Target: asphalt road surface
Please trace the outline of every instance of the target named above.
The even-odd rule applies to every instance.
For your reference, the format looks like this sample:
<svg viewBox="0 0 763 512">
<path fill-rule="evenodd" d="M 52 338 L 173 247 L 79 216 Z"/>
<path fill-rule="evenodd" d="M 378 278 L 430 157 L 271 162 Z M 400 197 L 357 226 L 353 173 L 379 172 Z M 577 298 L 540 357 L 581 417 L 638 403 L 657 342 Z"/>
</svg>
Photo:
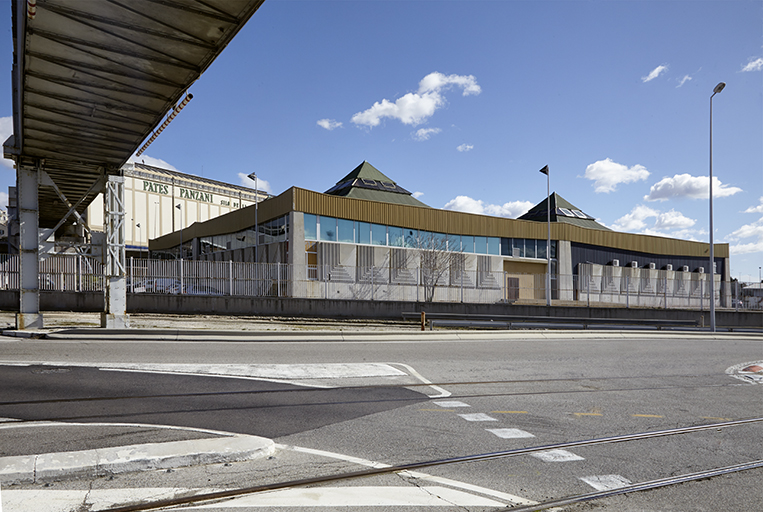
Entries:
<svg viewBox="0 0 763 512">
<path fill-rule="evenodd" d="M 122 476 L 114 479 L 68 481 L 45 488 L 34 485 L 3 487 L 3 500 L 13 492 L 53 493 L 64 501 L 65 493 L 126 493 L 150 503 L 171 488 L 232 489 L 324 476 L 327 482 L 239 498 L 203 510 L 307 510 L 325 510 L 342 506 L 344 510 L 408 510 L 412 507 L 435 507 L 439 510 L 495 510 L 547 502 L 761 460 L 762 421 L 734 425 L 735 421 L 763 417 L 763 388 L 755 365 L 763 365 L 763 340 L 760 336 L 681 334 L 514 332 L 440 337 L 412 333 L 372 340 L 345 336 L 345 341 L 193 342 L 0 340 L 0 418 L 103 424 L 152 424 L 251 434 L 275 439 L 280 450 L 268 460 L 233 466 L 235 477 L 224 468 L 191 468 L 171 474 Z M 663 487 L 566 505 L 565 510 L 674 511 L 757 510 L 763 502 L 763 471 L 760 467 Z M 502 454 L 497 458 L 416 468 L 413 472 L 331 481 L 330 477 L 375 467 L 445 460 L 486 453 Z M 573 443 L 647 432 L 670 434 L 605 444 Z M 44 449 L 66 444 L 66 434 L 48 433 Z M 664 431 L 713 424 L 724 426 L 693 431 Z M 0 436 L 0 455 L 13 452 Z"/>
</svg>

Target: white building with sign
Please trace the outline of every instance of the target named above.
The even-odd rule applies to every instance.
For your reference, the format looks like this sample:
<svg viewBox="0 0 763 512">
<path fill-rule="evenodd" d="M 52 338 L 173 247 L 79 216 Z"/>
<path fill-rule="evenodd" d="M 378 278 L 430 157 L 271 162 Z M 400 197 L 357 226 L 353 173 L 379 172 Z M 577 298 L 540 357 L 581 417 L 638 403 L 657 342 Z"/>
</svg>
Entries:
<svg viewBox="0 0 763 512">
<path fill-rule="evenodd" d="M 125 180 L 125 241 L 127 255 L 148 257 L 148 240 L 184 229 L 196 222 L 202 222 L 269 198 L 267 193 L 244 187 L 137 163 L 128 163 L 123 167 Z M 103 197 L 101 194 L 87 209 L 87 222 L 92 232 L 103 232 L 104 214 Z"/>
</svg>

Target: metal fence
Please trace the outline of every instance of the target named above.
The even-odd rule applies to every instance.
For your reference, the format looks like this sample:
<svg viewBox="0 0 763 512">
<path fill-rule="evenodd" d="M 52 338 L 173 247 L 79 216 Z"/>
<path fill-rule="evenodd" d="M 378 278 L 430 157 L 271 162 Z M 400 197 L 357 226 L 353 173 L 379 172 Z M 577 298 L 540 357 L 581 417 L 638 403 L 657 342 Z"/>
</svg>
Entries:
<svg viewBox="0 0 763 512">
<path fill-rule="evenodd" d="M 127 293 L 152 293 L 357 300 L 436 302 L 545 304 L 547 292 L 545 274 L 514 274 L 498 271 L 468 270 L 458 267 L 435 273 L 419 267 L 297 266 L 279 263 L 259 263 L 224 261 L 161 260 L 137 258 L 127 260 Z M 552 275 L 550 293 L 555 305 L 610 305 L 673 308 L 708 309 L 710 297 L 709 275 L 705 274 L 644 269 L 615 268 L 597 265 L 578 265 L 578 275 Z M 104 286 L 103 266 L 99 259 L 80 255 L 57 255 L 44 258 L 40 263 L 39 284 L 41 290 L 68 291 L 102 291 Z M 720 307 L 723 296 L 727 305 L 739 309 L 763 309 L 760 285 L 721 282 L 716 275 L 715 304 Z M 0 255 L 0 289 L 19 290 L 19 260 L 17 255 Z"/>
</svg>

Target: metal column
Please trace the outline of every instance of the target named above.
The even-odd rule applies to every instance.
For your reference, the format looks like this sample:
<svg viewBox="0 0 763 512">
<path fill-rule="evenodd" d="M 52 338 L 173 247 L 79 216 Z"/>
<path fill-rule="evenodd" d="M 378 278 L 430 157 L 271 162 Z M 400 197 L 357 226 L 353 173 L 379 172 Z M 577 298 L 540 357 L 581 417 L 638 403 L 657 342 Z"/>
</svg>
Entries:
<svg viewBox="0 0 763 512">
<path fill-rule="evenodd" d="M 20 330 L 27 329 L 38 329 L 43 327 L 43 317 L 39 310 L 39 246 L 38 223 L 39 217 L 38 194 L 38 179 L 39 175 L 36 169 L 20 166 L 17 170 L 17 183 L 19 230 L 20 274 L 19 311 L 16 316 L 16 328 Z"/>
<path fill-rule="evenodd" d="M 104 254 L 105 294 L 105 310 L 101 315 L 101 327 L 118 329 L 129 328 L 129 317 L 126 312 L 126 280 L 125 235 L 124 176 L 108 176 L 104 196 L 104 216 L 105 240 Z"/>
</svg>

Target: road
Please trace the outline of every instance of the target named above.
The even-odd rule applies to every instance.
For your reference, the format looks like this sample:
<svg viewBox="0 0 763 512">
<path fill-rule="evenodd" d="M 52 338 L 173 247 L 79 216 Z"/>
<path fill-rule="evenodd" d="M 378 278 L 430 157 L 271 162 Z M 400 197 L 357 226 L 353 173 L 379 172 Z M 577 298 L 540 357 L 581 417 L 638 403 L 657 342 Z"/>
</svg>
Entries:
<svg viewBox="0 0 763 512">
<path fill-rule="evenodd" d="M 136 497 L 145 489 L 145 503 L 174 487 L 214 490 L 249 487 L 324 475 L 328 476 L 388 465 L 397 465 L 540 447 L 547 449 L 488 460 L 426 467 L 407 473 L 324 483 L 321 487 L 297 488 L 230 501 L 205 510 L 247 510 L 254 506 L 282 510 L 304 510 L 305 504 L 349 510 L 409 510 L 409 506 L 435 506 L 439 510 L 492 510 L 573 496 L 763 459 L 760 445 L 763 423 L 758 422 L 624 442 L 552 448 L 558 444 L 763 417 L 763 397 L 757 374 L 741 370 L 763 362 L 763 339 L 759 336 L 732 335 L 565 332 L 558 331 L 448 335 L 405 333 L 375 338 L 347 335 L 340 341 L 292 341 L 274 336 L 265 341 L 176 342 L 95 340 L 0 340 L 0 418 L 88 423 L 96 430 L 109 423 L 166 425 L 255 435 L 274 439 L 279 450 L 267 460 L 210 468 L 188 468 L 169 475 L 146 474 L 59 482 L 45 486 L 30 484 L 2 487 L 4 503 L 13 492 L 116 493 L 120 488 Z M 568 506 L 565 510 L 684 511 L 758 508 L 763 499 L 763 469 L 756 469 Z M 29 452 L 41 441 L 39 452 L 66 450 L 68 435 L 48 433 L 45 438 L 0 444 L 0 453 Z M 235 478 L 224 468 L 236 469 Z"/>
</svg>

